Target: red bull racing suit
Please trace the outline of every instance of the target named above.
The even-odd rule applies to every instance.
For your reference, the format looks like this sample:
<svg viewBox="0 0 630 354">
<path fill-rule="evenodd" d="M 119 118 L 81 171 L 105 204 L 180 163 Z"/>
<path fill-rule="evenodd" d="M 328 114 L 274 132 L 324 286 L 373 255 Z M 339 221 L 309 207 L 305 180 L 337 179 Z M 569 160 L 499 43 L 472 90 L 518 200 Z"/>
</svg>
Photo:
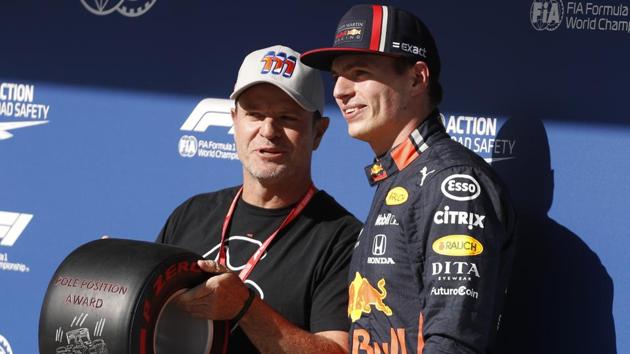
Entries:
<svg viewBox="0 0 630 354">
<path fill-rule="evenodd" d="M 435 110 L 405 141 L 366 168 L 368 179 L 377 188 L 371 208 L 353 255 L 350 276 L 348 315 L 352 322 L 350 338 L 353 353 L 450 353 L 490 353 L 498 327 L 514 253 L 514 232 L 515 216 L 505 188 L 489 165 L 477 155 L 450 138 Z"/>
</svg>

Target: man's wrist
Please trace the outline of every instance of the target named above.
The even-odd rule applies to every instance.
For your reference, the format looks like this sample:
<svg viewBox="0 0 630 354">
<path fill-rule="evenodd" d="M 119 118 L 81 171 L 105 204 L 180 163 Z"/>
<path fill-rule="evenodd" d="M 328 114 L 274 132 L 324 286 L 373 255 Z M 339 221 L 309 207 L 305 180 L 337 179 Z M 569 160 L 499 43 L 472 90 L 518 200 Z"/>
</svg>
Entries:
<svg viewBox="0 0 630 354">
<path fill-rule="evenodd" d="M 239 311 L 235 317 L 230 320 L 233 323 L 238 323 L 246 313 L 248 311 L 256 296 L 255 291 L 247 286 L 248 293 L 249 295 L 240 311 Z"/>
</svg>

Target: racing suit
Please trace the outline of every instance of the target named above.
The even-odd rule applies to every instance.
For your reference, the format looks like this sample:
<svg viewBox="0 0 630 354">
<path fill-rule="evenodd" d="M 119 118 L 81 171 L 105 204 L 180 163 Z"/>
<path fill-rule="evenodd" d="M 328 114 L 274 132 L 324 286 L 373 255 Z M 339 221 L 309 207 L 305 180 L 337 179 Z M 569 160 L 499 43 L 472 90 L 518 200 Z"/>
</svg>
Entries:
<svg viewBox="0 0 630 354">
<path fill-rule="evenodd" d="M 350 338 L 353 353 L 450 353 L 492 353 L 492 343 L 498 329 L 514 253 L 515 215 L 505 188 L 489 165 L 481 158 L 448 136 L 438 114 L 435 110 L 406 140 L 365 169 L 370 183 L 377 186 L 372 205 L 351 260 L 348 314 L 352 322 Z"/>
</svg>

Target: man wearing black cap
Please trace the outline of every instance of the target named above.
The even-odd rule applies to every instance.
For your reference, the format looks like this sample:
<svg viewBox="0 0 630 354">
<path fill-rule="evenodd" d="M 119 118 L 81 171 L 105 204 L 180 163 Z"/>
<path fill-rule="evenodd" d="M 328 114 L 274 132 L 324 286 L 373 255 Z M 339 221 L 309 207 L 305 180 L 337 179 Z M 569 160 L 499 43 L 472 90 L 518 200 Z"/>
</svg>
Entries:
<svg viewBox="0 0 630 354">
<path fill-rule="evenodd" d="M 370 184 L 377 186 L 373 202 L 351 262 L 348 315 L 352 322 L 350 337 L 352 353 L 493 353 L 493 343 L 498 329 L 514 252 L 514 231 L 515 217 L 505 188 L 491 168 L 478 156 L 449 137 L 445 130 L 437 107 L 441 100 L 442 91 L 439 83 L 440 61 L 434 39 L 425 25 L 411 13 L 390 6 L 358 5 L 351 8 L 339 22 L 333 47 L 313 50 L 303 54 L 300 60 L 307 65 L 332 72 L 335 81 L 334 96 L 348 125 L 348 131 L 351 136 L 369 143 L 377 158 L 365 169 Z"/>
</svg>

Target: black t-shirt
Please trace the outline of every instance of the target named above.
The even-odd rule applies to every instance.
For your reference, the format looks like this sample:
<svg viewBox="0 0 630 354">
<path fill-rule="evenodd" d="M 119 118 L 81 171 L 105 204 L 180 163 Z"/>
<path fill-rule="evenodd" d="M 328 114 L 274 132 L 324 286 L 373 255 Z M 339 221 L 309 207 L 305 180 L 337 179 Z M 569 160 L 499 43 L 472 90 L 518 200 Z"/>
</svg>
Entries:
<svg viewBox="0 0 630 354">
<path fill-rule="evenodd" d="M 362 224 L 324 191 L 318 191 L 301 214 L 278 234 L 245 282 L 250 287 L 269 305 L 298 327 L 313 333 L 330 330 L 348 330 L 349 324 L 347 313 L 347 269 L 354 244 Z M 238 188 L 235 187 L 211 193 L 197 195 L 183 203 L 172 213 L 156 241 L 186 248 L 213 260 L 217 260 L 223 222 Z M 228 233 L 227 262 L 231 270 L 239 272 L 258 248 L 282 222 L 292 208 L 266 209 L 249 205 L 241 199 L 237 204 Z M 242 331 L 238 327 L 230 336 L 229 349 L 230 353 L 249 353 L 257 351 Z"/>
</svg>

